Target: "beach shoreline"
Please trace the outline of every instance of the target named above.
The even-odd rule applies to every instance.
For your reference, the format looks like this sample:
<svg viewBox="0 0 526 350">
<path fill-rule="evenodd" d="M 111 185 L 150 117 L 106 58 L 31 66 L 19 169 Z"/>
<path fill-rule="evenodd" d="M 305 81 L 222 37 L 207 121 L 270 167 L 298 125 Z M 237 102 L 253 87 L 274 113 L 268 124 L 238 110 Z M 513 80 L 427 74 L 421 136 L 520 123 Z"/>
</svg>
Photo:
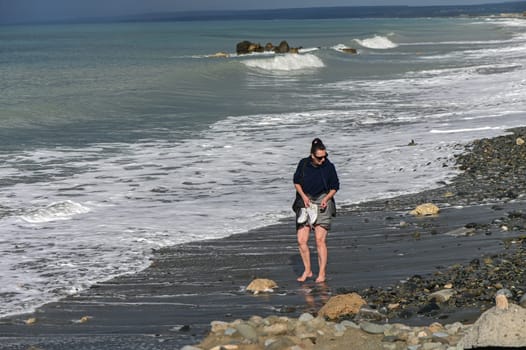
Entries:
<svg viewBox="0 0 526 350">
<path fill-rule="evenodd" d="M 328 238 L 329 258 L 327 285 L 317 285 L 312 280 L 302 285 L 294 281 L 301 272 L 301 262 L 297 249 L 292 218 L 278 224 L 217 240 L 193 242 L 156 251 L 150 267 L 135 274 L 123 276 L 97 284 L 83 292 L 40 307 L 34 313 L 0 318 L 0 349 L 26 349 L 31 346 L 44 349 L 78 348 L 83 349 L 172 349 L 199 342 L 207 333 L 213 320 L 247 319 L 253 315 L 266 316 L 278 314 L 294 318 L 305 312 L 315 313 L 330 296 L 350 291 L 361 293 L 370 304 L 380 305 L 392 301 L 387 298 L 398 284 L 417 275 L 429 282 L 448 277 L 454 266 L 467 266 L 486 256 L 511 256 L 513 252 L 523 248 L 521 236 L 526 232 L 524 209 L 526 202 L 526 145 L 518 145 L 518 138 L 525 138 L 526 128 L 515 128 L 506 135 L 490 139 L 477 140 L 467 148 L 468 152 L 457 157 L 457 164 L 463 172 L 452 181 L 438 188 L 418 193 L 348 206 L 341 208 Z M 493 303 L 484 295 L 475 303 L 470 302 L 466 294 L 465 303 L 427 314 L 417 312 L 420 306 L 415 298 L 407 308 L 408 313 L 388 315 L 392 319 L 414 325 L 429 323 L 439 318 L 443 323 L 459 321 L 471 322 Z M 274 279 L 279 286 L 275 293 L 255 296 L 242 289 L 255 277 Z M 433 217 L 412 217 L 407 212 L 423 202 L 433 202 L 441 208 L 441 214 Z M 513 290 L 517 298 L 525 293 L 520 284 Z M 469 229 L 469 235 L 451 234 L 463 228 Z M 311 238 L 311 254 L 316 262 L 315 250 Z M 502 288 L 511 288 L 501 279 Z"/>
</svg>

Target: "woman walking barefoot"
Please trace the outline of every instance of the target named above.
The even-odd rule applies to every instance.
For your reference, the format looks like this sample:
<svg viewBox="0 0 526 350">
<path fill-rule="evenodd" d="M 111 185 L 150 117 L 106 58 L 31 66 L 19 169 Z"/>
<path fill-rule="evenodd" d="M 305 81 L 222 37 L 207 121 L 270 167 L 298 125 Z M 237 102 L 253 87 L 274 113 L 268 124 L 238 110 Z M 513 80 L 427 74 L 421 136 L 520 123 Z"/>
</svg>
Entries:
<svg viewBox="0 0 526 350">
<path fill-rule="evenodd" d="M 314 229 L 318 258 L 319 272 L 315 283 L 323 283 L 326 279 L 326 270 L 328 255 L 326 240 L 332 218 L 336 212 L 335 204 L 333 198 L 339 188 L 339 181 L 335 167 L 329 160 L 325 145 L 318 137 L 312 141 L 311 150 L 309 157 L 301 159 L 294 174 L 293 180 L 296 191 L 296 200 L 293 207 L 296 212 L 296 223 L 298 245 L 304 268 L 303 274 L 296 279 L 302 283 L 313 276 L 310 259 L 310 253 L 308 242 L 311 229 Z"/>
</svg>

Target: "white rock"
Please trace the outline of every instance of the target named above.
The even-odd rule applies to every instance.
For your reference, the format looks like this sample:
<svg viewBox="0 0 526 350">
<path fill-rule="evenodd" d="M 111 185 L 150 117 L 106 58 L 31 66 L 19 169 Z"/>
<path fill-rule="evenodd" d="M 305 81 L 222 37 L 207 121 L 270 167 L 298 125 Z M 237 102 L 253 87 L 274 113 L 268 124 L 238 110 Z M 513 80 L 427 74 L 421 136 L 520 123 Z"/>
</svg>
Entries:
<svg viewBox="0 0 526 350">
<path fill-rule="evenodd" d="M 299 318 L 298 320 L 302 322 L 308 322 L 314 319 L 314 316 L 309 313 L 303 313 Z"/>
<path fill-rule="evenodd" d="M 524 347 L 526 344 L 526 334 L 524 331 L 526 323 L 526 309 L 514 304 L 509 304 L 507 309 L 500 309 L 494 307 L 484 312 L 466 333 L 459 343 L 462 348 L 467 349 L 487 347 Z"/>
</svg>

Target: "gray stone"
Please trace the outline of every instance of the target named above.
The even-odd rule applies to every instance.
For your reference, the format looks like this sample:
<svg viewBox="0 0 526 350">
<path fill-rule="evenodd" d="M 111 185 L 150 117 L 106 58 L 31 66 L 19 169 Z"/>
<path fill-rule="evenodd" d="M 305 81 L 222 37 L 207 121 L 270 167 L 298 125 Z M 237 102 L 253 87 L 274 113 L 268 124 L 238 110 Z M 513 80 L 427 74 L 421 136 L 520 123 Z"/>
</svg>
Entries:
<svg viewBox="0 0 526 350">
<path fill-rule="evenodd" d="M 334 325 L 334 330 L 337 332 L 345 332 L 346 328 L 346 326 L 341 324 L 342 323 Z"/>
<path fill-rule="evenodd" d="M 383 334 L 387 327 L 386 325 L 381 325 L 365 321 L 360 323 L 360 328 L 364 331 L 371 334 Z"/>
<path fill-rule="evenodd" d="M 303 313 L 299 318 L 298 320 L 302 322 L 308 322 L 314 319 L 314 316 L 309 313 Z"/>
<path fill-rule="evenodd" d="M 236 326 L 236 328 L 239 333 L 246 339 L 252 342 L 257 342 L 258 338 L 258 336 L 256 330 L 250 325 L 243 323 L 240 324 Z"/>
<path fill-rule="evenodd" d="M 182 348 L 180 349 L 183 350 L 202 350 L 201 348 L 193 346 L 187 345 Z"/>
<path fill-rule="evenodd" d="M 428 299 L 431 300 L 435 300 L 438 302 L 442 303 L 448 301 L 456 292 L 452 289 L 444 289 L 433 293 L 429 295 Z"/>
<path fill-rule="evenodd" d="M 235 329 L 230 327 L 228 328 L 224 331 L 224 333 L 226 336 L 230 336 L 236 333 L 238 331 Z"/>
<path fill-rule="evenodd" d="M 466 333 L 458 344 L 465 349 L 479 348 L 484 347 L 524 347 L 526 344 L 526 334 L 524 331 L 526 328 L 526 309 L 510 303 L 508 309 L 498 309 L 494 307 L 484 312 Z"/>
<path fill-rule="evenodd" d="M 519 303 L 521 307 L 522 306 L 524 308 L 526 308 L 526 294 L 524 294 L 521 298 Z"/>
<path fill-rule="evenodd" d="M 463 324 L 459 322 L 455 322 L 455 323 L 447 325 L 445 327 L 449 335 L 455 335 L 464 328 Z"/>
<path fill-rule="evenodd" d="M 504 289 L 499 289 L 496 294 L 496 296 L 498 295 L 502 295 L 507 296 L 505 297 L 509 299 L 513 298 L 513 293 L 508 289 L 506 289 L 502 288 Z"/>
<path fill-rule="evenodd" d="M 361 327 L 357 324 L 353 322 L 348 320 L 345 320 L 339 323 L 347 328 L 361 329 L 359 328 Z"/>
<path fill-rule="evenodd" d="M 440 332 L 436 332 L 432 334 L 433 337 L 442 338 L 446 338 L 450 335 L 448 333 Z"/>
</svg>

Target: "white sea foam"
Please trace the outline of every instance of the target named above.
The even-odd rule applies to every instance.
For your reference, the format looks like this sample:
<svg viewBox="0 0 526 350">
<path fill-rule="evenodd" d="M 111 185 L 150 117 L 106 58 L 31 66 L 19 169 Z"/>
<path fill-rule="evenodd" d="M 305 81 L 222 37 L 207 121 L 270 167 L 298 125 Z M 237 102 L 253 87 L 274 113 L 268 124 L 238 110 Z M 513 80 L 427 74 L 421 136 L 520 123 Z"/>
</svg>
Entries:
<svg viewBox="0 0 526 350">
<path fill-rule="evenodd" d="M 506 126 L 498 127 L 493 127 L 487 126 L 485 127 L 470 128 L 456 129 L 433 129 L 429 131 L 430 133 L 437 134 L 443 134 L 462 133 L 466 133 L 482 131 L 495 130 L 501 130 L 506 129 Z"/>
<path fill-rule="evenodd" d="M 382 50 L 396 48 L 398 45 L 390 40 L 388 37 L 378 35 L 374 35 L 376 36 L 370 38 L 364 39 L 354 39 L 357 43 L 363 47 L 373 49 L 380 49 Z"/>
<path fill-rule="evenodd" d="M 304 53 L 308 53 L 317 51 L 321 50 L 317 47 L 311 47 L 309 48 L 300 48 L 298 51 L 303 54 Z"/>
<path fill-rule="evenodd" d="M 349 46 L 347 45 L 342 44 L 339 44 L 332 46 L 331 49 L 339 52 L 345 52 L 342 50 L 349 48 Z"/>
<path fill-rule="evenodd" d="M 84 214 L 90 212 L 90 209 L 78 203 L 69 200 L 61 202 L 53 203 L 43 208 L 31 209 L 26 213 L 20 216 L 23 220 L 29 223 L 43 223 L 58 220 L 66 220 L 71 218 L 76 215 L 80 214 Z"/>
<path fill-rule="evenodd" d="M 270 58 L 250 59 L 240 61 L 248 67 L 271 71 L 287 71 L 302 70 L 316 68 L 321 68 L 325 66 L 322 60 L 318 57 L 312 54 L 288 54 L 284 55 L 281 55 Z"/>
</svg>

